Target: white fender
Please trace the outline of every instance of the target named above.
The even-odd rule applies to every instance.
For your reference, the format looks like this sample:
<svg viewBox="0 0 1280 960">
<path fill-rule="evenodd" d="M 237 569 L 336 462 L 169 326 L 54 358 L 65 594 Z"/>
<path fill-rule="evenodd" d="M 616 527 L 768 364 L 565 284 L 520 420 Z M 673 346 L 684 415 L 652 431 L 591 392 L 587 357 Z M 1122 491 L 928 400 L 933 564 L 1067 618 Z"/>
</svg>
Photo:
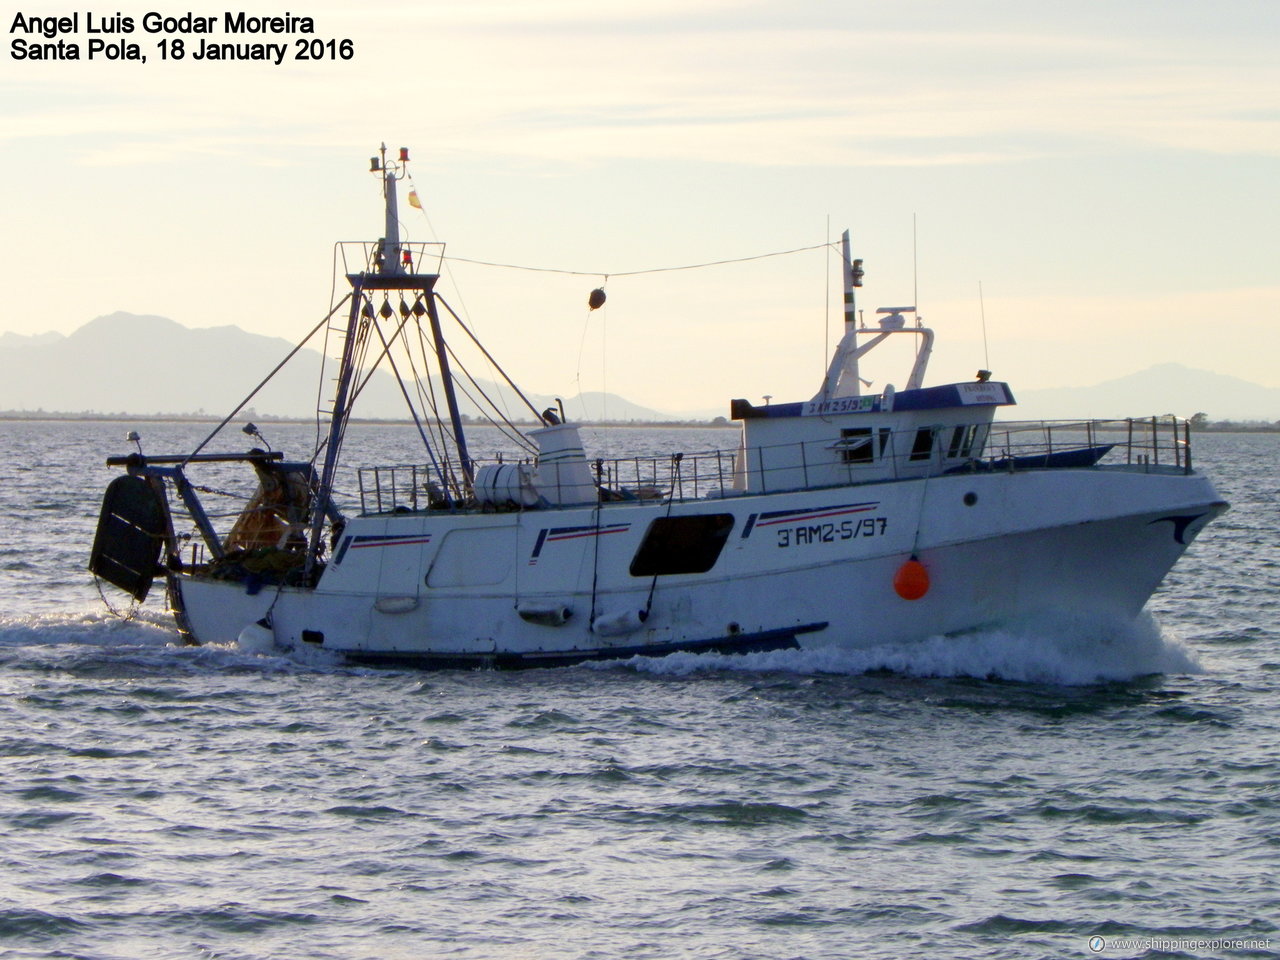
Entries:
<svg viewBox="0 0 1280 960">
<path fill-rule="evenodd" d="M 239 648 L 246 653 L 268 656 L 275 655 L 279 653 L 275 640 L 274 631 L 260 620 L 250 624 L 241 630 L 237 637 L 236 643 Z"/>
<path fill-rule="evenodd" d="M 591 626 L 592 632 L 600 636 L 618 636 L 632 633 L 640 629 L 649 616 L 647 611 L 626 610 L 614 613 L 601 615 L 594 620 Z"/>
</svg>

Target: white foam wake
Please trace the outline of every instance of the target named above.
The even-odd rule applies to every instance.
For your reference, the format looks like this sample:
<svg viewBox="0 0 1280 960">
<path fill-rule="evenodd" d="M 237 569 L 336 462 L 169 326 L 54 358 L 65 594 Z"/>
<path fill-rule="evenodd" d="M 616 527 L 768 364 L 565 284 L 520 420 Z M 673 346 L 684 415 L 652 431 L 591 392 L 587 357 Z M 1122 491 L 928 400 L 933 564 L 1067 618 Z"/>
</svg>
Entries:
<svg viewBox="0 0 1280 960">
<path fill-rule="evenodd" d="M 168 612 L 140 608 L 130 618 L 121 618 L 99 607 L 63 613 L 0 617 L 0 650 L 7 650 L 7 657 L 48 665 L 57 663 L 74 664 L 81 669 L 94 663 L 113 664 L 117 669 L 128 663 L 147 669 L 206 670 L 249 669 L 267 672 L 287 671 L 328 672 L 342 667 L 340 655 L 302 645 L 294 649 L 245 649 L 235 643 L 192 646 L 185 643 Z"/>
<path fill-rule="evenodd" d="M 141 608 L 132 618 L 120 618 L 98 607 L 90 610 L 79 610 L 62 613 L 33 614 L 16 617 L 0 617 L 0 646 L 47 646 L 61 644 L 97 646 L 161 646 L 181 642 L 170 615 Z"/>
<path fill-rule="evenodd" d="M 1129 680 L 1148 675 L 1197 673 L 1205 671 L 1195 654 L 1174 636 L 1163 631 L 1148 613 L 1133 621 L 1116 623 L 1061 616 L 954 636 L 936 636 L 917 642 L 862 648 L 836 646 L 740 655 L 700 654 L 675 654 L 662 658 L 637 657 L 620 663 L 627 668 L 656 674 L 685 675 L 701 671 L 719 671 L 857 674 L 883 670 L 918 677 L 975 677 L 1063 685 L 1080 685 Z M 595 668 L 608 668 L 608 663 L 597 663 Z"/>
</svg>

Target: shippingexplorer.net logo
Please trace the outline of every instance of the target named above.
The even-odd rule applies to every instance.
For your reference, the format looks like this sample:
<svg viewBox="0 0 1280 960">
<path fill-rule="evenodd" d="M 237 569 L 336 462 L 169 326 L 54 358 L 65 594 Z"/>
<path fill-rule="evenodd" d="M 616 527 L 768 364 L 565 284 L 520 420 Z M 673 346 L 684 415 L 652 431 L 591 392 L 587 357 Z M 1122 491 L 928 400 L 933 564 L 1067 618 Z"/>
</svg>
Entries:
<svg viewBox="0 0 1280 960">
<path fill-rule="evenodd" d="M 1170 938 L 1151 937 L 1141 938 L 1106 938 L 1096 935 L 1089 938 L 1088 947 L 1092 953 L 1143 951 L 1152 950 L 1171 951 L 1270 950 L 1272 939 L 1216 938 L 1196 938 L 1192 937 Z"/>
</svg>

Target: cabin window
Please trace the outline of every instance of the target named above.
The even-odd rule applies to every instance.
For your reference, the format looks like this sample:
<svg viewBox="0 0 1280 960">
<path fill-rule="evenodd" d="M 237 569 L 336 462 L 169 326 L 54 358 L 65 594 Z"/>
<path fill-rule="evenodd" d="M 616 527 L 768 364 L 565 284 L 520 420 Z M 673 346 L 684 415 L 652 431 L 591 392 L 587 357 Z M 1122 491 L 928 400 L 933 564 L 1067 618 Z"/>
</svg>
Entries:
<svg viewBox="0 0 1280 960">
<path fill-rule="evenodd" d="M 842 429 L 840 447 L 842 461 L 846 463 L 871 463 L 874 459 L 874 452 L 871 428 L 854 428 Z"/>
<path fill-rule="evenodd" d="M 933 448 L 936 431 L 932 428 L 923 428 L 917 431 L 909 459 L 913 461 L 930 459 Z"/>
<path fill-rule="evenodd" d="M 973 424 L 968 427 L 962 446 L 961 456 L 968 458 L 976 452 L 981 449 L 984 437 L 983 425 L 977 424 Z"/>
<path fill-rule="evenodd" d="M 960 455 L 965 434 L 973 428 L 962 425 L 954 427 L 947 454 L 947 458 L 955 458 Z"/>
<path fill-rule="evenodd" d="M 735 523 L 732 513 L 657 518 L 650 526 L 630 566 L 630 574 L 636 577 L 707 572 L 714 566 Z"/>
</svg>

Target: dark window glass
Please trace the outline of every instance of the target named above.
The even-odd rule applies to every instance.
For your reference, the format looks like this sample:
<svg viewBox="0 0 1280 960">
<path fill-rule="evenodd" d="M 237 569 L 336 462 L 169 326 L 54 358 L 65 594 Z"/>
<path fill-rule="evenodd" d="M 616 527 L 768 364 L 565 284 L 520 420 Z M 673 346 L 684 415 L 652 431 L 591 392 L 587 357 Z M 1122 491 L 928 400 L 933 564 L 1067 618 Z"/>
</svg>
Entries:
<svg viewBox="0 0 1280 960">
<path fill-rule="evenodd" d="M 707 572 L 714 566 L 734 524 L 733 514 L 712 514 L 658 518 L 652 522 L 630 566 L 631 576 L 646 576 L 697 573 Z"/>
<path fill-rule="evenodd" d="M 935 431 L 929 428 L 924 428 L 917 431 L 910 457 L 912 461 L 930 459 L 933 446 Z"/>
<path fill-rule="evenodd" d="M 960 453 L 963 439 L 966 432 L 966 427 L 962 425 L 954 428 L 947 454 L 948 458 L 956 458 Z"/>
<path fill-rule="evenodd" d="M 839 445 L 841 452 L 841 460 L 846 463 L 873 463 L 874 455 L 871 428 L 849 428 L 840 430 L 842 439 Z"/>
</svg>

